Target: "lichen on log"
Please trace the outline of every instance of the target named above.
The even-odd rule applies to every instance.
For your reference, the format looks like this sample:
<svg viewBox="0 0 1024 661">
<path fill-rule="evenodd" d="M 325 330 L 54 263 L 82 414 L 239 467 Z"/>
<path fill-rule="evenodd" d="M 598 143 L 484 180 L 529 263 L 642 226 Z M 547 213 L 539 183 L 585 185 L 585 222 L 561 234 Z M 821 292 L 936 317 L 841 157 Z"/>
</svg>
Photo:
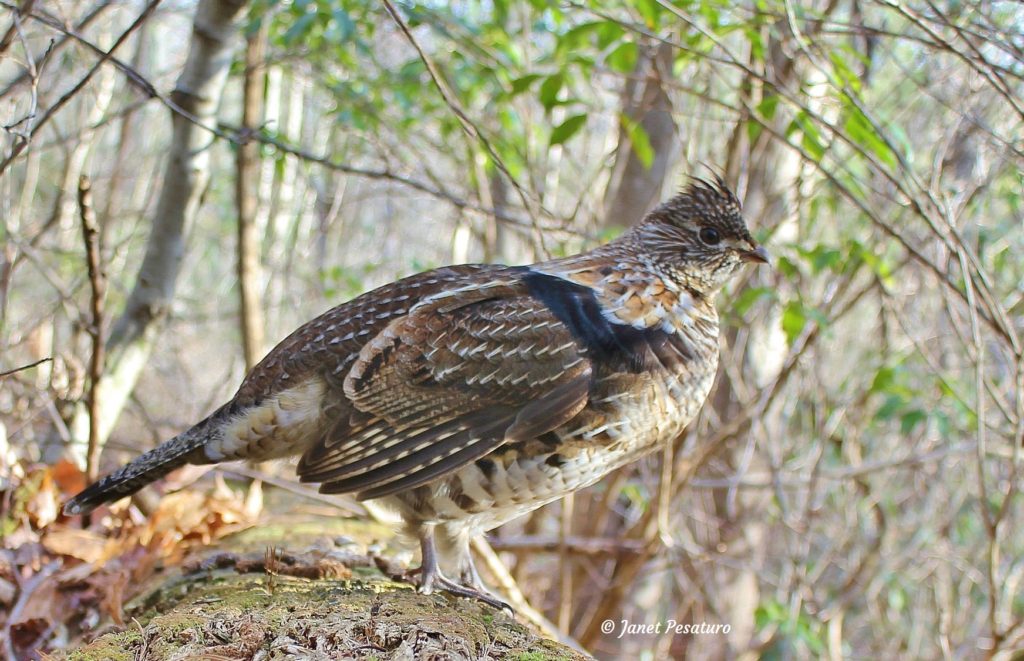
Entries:
<svg viewBox="0 0 1024 661">
<path fill-rule="evenodd" d="M 542 659 L 580 659 L 585 657 L 557 643 L 542 638 L 504 613 L 474 602 L 442 595 L 421 595 L 405 585 L 370 575 L 355 579 L 310 579 L 218 569 L 194 574 L 164 587 L 159 600 L 139 607 L 133 623 L 120 633 L 109 633 L 66 656 L 70 660 L 113 659 L 117 660 L 210 658 L 235 659 L 335 658 L 394 659 L 452 658 L 459 659 L 493 658 L 538 661 Z"/>
</svg>

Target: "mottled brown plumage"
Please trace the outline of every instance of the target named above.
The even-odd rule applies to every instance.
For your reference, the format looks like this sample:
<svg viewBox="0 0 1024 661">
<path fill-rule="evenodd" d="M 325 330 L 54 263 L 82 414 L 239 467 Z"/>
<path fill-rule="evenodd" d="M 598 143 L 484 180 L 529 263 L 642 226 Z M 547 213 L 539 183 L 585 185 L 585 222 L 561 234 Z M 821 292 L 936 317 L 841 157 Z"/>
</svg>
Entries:
<svg viewBox="0 0 1024 661">
<path fill-rule="evenodd" d="M 751 239 L 735 198 L 721 182 L 696 181 L 615 241 L 587 253 L 528 266 L 470 265 L 448 267 L 406 278 L 344 303 L 296 330 L 250 372 L 234 398 L 202 422 L 85 490 L 66 505 L 66 513 L 81 513 L 131 493 L 180 465 L 299 456 L 298 475 L 327 493 L 355 492 L 362 499 L 378 499 L 397 510 L 423 547 L 422 589 L 438 588 L 500 604 L 484 592 L 468 552 L 470 537 L 587 485 L 677 436 L 703 405 L 717 368 L 718 320 L 712 297 L 744 261 L 766 262 L 766 253 Z M 461 582 L 441 574 L 435 539 L 442 544 L 441 558 Z"/>
</svg>

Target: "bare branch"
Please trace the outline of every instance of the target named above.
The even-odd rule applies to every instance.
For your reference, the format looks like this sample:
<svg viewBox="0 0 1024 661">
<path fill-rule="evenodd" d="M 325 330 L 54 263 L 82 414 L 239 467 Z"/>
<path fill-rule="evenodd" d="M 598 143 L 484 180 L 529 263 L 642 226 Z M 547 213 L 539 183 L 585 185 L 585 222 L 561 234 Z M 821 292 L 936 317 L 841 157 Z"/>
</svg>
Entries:
<svg viewBox="0 0 1024 661">
<path fill-rule="evenodd" d="M 89 365 L 90 384 L 88 394 L 89 422 L 89 430 L 86 471 L 89 480 L 94 481 L 98 477 L 101 442 L 101 412 L 100 389 L 105 357 L 104 346 L 104 302 L 107 284 L 101 256 L 100 241 L 100 232 L 92 203 L 91 185 L 87 176 L 83 175 L 79 178 L 78 191 L 78 201 L 91 293 L 91 318 L 87 329 L 92 341 L 92 348 Z"/>
<path fill-rule="evenodd" d="M 11 152 L 0 164 L 0 176 L 4 173 L 8 167 L 21 153 L 28 145 L 35 134 L 43 126 L 72 98 L 82 90 L 99 70 L 112 56 L 115 51 L 127 40 L 129 36 L 145 22 L 162 0 L 151 0 L 136 19 L 119 37 L 112 46 L 90 69 L 84 77 L 54 103 L 47 110 L 35 125 L 30 133 L 17 142 Z"/>
<path fill-rule="evenodd" d="M 53 357 L 46 357 L 30 363 L 7 371 L 0 372 L 0 378 L 6 378 L 19 372 L 27 370 L 37 366 L 43 363 L 52 361 Z"/>
<path fill-rule="evenodd" d="M 524 208 L 530 216 L 533 228 L 534 241 L 543 255 L 550 256 L 544 240 L 544 236 L 540 229 L 534 206 L 526 192 L 511 174 L 504 162 L 485 135 L 462 108 L 457 98 L 432 60 L 426 53 L 412 34 L 408 25 L 390 0 L 383 0 L 386 8 L 409 42 L 414 48 L 425 65 L 430 76 L 445 102 L 455 115 L 466 133 L 481 144 L 496 166 L 515 188 Z"/>
</svg>

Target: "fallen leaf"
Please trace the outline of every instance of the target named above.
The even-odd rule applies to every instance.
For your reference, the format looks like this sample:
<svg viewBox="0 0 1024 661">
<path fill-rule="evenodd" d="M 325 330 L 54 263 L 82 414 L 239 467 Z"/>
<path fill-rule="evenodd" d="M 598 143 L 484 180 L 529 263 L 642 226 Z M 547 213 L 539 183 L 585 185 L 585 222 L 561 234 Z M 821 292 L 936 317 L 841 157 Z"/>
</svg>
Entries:
<svg viewBox="0 0 1024 661">
<path fill-rule="evenodd" d="M 39 640 L 40 636 L 47 630 L 50 620 L 42 617 L 23 618 L 17 622 L 10 625 L 10 636 L 11 642 L 15 649 L 26 650 Z"/>
<path fill-rule="evenodd" d="M 0 605 L 9 606 L 14 600 L 17 591 L 16 586 L 12 582 L 2 578 L 0 578 Z"/>
<path fill-rule="evenodd" d="M 58 507 L 59 495 L 56 490 L 55 484 L 47 467 L 41 471 L 41 477 L 38 488 L 30 497 L 26 503 L 26 511 L 33 520 L 34 527 L 43 528 L 55 521 L 58 515 Z"/>
<path fill-rule="evenodd" d="M 74 463 L 67 460 L 61 459 L 50 468 L 50 473 L 60 492 L 64 495 L 70 496 L 79 492 L 87 486 L 85 473 Z"/>
<path fill-rule="evenodd" d="M 117 542 L 91 530 L 52 527 L 43 533 L 41 542 L 44 548 L 54 554 L 73 557 L 89 563 L 97 563 L 116 554 L 118 546 Z"/>
<path fill-rule="evenodd" d="M 129 577 L 127 573 L 122 571 L 112 576 L 107 586 L 102 603 L 104 609 L 119 626 L 124 626 L 123 611 L 123 604 L 125 593 Z"/>
</svg>

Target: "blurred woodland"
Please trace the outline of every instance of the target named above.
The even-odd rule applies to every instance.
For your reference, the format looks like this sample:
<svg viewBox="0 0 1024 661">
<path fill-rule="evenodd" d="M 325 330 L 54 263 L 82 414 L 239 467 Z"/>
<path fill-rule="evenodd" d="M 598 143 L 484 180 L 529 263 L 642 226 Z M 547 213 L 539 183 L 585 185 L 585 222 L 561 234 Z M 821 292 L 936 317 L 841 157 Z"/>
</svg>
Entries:
<svg viewBox="0 0 1024 661">
<path fill-rule="evenodd" d="M 155 566 L 257 519 L 259 509 L 236 472 L 228 488 L 219 472 L 171 475 L 180 492 L 111 507 L 85 529 L 57 515 L 59 502 L 91 477 L 187 428 L 233 394 L 245 370 L 296 326 L 358 293 L 420 270 L 460 262 L 526 263 L 597 244 L 621 231 L 693 176 L 720 174 L 736 189 L 755 235 L 772 252 L 774 269 L 747 270 L 721 297 L 723 359 L 715 388 L 698 421 L 665 452 L 619 471 L 594 487 L 496 530 L 478 550 L 497 552 L 539 620 L 600 658 L 1009 658 L 1024 642 L 1024 6 L 1011 0 L 620 0 L 604 3 L 493 0 L 488 3 L 322 0 L 0 0 L 0 599 L 0 656 L 73 646 L 84 631 L 122 624 L 121 603 Z M 642 624 L 669 621 L 731 625 L 728 635 L 618 635 L 622 619 Z M 290 489 L 290 466 L 240 467 Z"/>
</svg>

